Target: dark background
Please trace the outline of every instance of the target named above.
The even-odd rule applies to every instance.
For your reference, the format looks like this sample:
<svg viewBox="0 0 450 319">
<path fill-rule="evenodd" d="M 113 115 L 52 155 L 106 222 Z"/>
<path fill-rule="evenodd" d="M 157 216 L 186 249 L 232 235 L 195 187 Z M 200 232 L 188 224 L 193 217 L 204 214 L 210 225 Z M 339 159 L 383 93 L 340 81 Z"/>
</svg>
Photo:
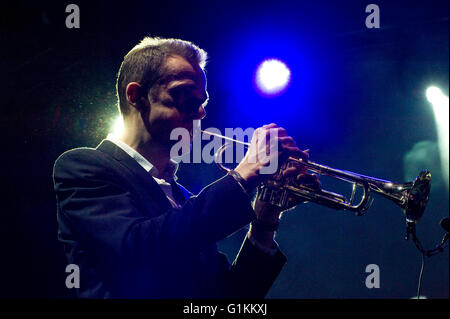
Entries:
<svg viewBox="0 0 450 319">
<path fill-rule="evenodd" d="M 192 41 L 208 51 L 210 57 L 207 72 L 210 101 L 202 128 L 257 127 L 274 121 L 285 128 L 301 148 L 311 148 L 311 159 L 322 164 L 399 182 L 412 180 L 423 167 L 433 172 L 433 185 L 427 210 L 417 227 L 419 237 L 426 248 L 432 248 L 443 236 L 439 221 L 448 214 L 449 193 L 442 179 L 436 147 L 437 136 L 432 109 L 425 97 L 425 90 L 430 84 L 438 85 L 448 96 L 448 34 L 449 14 L 448 1 L 374 1 L 380 7 L 381 29 L 365 28 L 365 8 L 371 1 L 179 1 L 130 1 L 74 1 L 81 10 L 81 29 L 69 29 L 65 27 L 67 1 L 7 1 L 1 4 L 1 113 L 2 143 L 1 170 L 3 207 L 0 220 L 1 298 L 65 298 L 73 295 L 65 286 L 65 262 L 57 237 L 56 210 L 51 177 L 53 162 L 63 151 L 80 146 L 95 147 L 110 130 L 116 116 L 115 77 L 123 57 L 137 42 L 147 35 L 180 38 Z M 285 214 L 276 238 L 289 260 L 268 296 L 272 298 L 410 298 L 416 294 L 421 258 L 411 241 L 404 241 L 404 218 L 401 210 L 388 200 L 376 196 L 373 206 L 363 218 L 308 203 Z M 267 99 L 258 95 L 251 86 L 254 67 L 266 56 L 275 56 L 287 62 L 292 72 L 292 84 L 283 96 Z M 426 260 L 422 293 L 429 298 L 449 298 L 448 253 L 447 248 L 444 253 Z M 212 164 L 182 164 L 178 174 L 180 183 L 196 192 L 223 174 Z M 376 263 L 380 268 L 381 286 L 378 290 L 365 287 L 365 266 Z M 242 230 L 218 245 L 233 259 L 246 231 Z M 404 157 L 415 146 L 424 148 L 425 156 L 412 163 Z"/>
</svg>

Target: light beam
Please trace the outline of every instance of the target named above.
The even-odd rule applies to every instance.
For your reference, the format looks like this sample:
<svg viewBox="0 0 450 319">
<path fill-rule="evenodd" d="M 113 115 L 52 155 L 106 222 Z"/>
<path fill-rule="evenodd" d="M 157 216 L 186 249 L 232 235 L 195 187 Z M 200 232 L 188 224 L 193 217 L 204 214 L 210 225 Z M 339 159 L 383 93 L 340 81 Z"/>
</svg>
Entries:
<svg viewBox="0 0 450 319">
<path fill-rule="evenodd" d="M 443 94 L 443 92 L 438 88 L 434 86 L 430 86 L 426 91 L 426 96 L 428 100 L 431 104 L 433 109 L 437 132 L 441 163 L 443 175 L 447 188 L 449 187 L 449 98 Z"/>
</svg>

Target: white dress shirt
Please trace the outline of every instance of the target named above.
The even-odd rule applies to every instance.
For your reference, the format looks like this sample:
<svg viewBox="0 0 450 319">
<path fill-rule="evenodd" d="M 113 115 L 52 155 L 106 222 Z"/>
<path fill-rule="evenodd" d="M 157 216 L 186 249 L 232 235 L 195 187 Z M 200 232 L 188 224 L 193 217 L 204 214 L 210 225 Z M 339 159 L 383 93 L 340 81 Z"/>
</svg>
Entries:
<svg viewBox="0 0 450 319">
<path fill-rule="evenodd" d="M 178 164 L 174 161 L 170 160 L 163 175 L 163 178 L 158 178 L 159 174 L 158 169 L 139 153 L 131 147 L 125 143 L 121 141 L 118 137 L 112 134 L 109 134 L 106 139 L 112 142 L 124 151 L 134 159 L 151 175 L 161 188 L 165 194 L 171 205 L 175 208 L 179 208 L 180 204 L 178 203 L 173 195 L 172 188 L 170 182 L 177 180 L 176 173 L 178 168 Z"/>
</svg>

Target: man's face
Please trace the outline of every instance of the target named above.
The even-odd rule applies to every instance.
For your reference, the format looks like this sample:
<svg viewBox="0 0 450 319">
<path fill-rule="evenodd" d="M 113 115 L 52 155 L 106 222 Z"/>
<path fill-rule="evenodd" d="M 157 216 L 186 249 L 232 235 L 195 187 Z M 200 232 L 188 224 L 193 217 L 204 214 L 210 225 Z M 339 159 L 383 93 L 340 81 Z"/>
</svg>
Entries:
<svg viewBox="0 0 450 319">
<path fill-rule="evenodd" d="M 170 141 L 170 133 L 173 129 L 181 127 L 187 129 L 192 137 L 193 124 L 193 120 L 201 120 L 206 114 L 204 108 L 208 98 L 208 94 L 206 90 L 206 78 L 204 73 L 198 65 L 193 65 L 180 56 L 175 55 L 168 57 L 164 66 L 165 70 L 162 84 L 156 88 L 154 92 L 150 91 L 148 97 L 149 109 L 147 129 L 154 140 L 164 145 L 172 145 L 177 141 Z"/>
</svg>

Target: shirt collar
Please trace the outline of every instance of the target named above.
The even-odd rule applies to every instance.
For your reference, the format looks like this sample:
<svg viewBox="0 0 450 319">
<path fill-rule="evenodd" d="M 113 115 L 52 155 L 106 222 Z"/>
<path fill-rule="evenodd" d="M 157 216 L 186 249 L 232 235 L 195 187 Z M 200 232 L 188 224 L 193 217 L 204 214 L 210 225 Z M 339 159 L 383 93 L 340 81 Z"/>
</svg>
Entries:
<svg viewBox="0 0 450 319">
<path fill-rule="evenodd" d="M 158 179 L 159 173 L 158 169 L 143 156 L 134 149 L 119 139 L 116 135 L 112 134 L 108 134 L 106 140 L 110 141 L 116 145 L 124 151 L 130 156 L 137 161 L 138 164 L 154 177 Z M 163 179 L 169 182 L 177 180 L 176 172 L 178 168 L 178 163 L 171 159 L 170 159 L 163 175 Z"/>
</svg>

